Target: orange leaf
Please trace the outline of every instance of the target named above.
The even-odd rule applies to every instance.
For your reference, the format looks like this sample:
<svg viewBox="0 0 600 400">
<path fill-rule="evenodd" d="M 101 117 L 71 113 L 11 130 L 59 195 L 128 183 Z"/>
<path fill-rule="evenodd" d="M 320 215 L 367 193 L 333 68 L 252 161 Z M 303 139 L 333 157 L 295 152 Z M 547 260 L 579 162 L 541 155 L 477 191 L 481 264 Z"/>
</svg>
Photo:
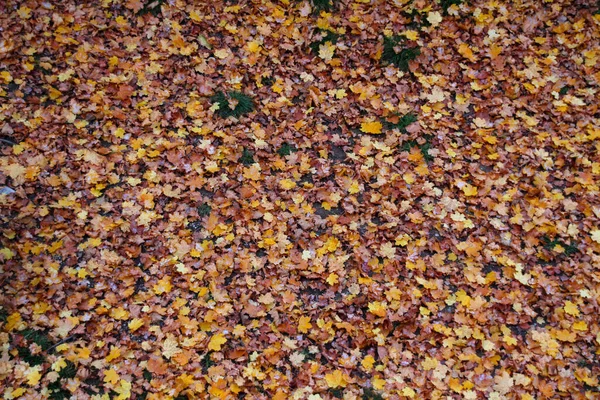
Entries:
<svg viewBox="0 0 600 400">
<path fill-rule="evenodd" d="M 382 133 L 382 129 L 383 127 L 381 122 L 377 121 L 366 121 L 368 122 L 363 122 L 360 129 L 363 133 L 376 134 L 380 134 Z"/>
</svg>

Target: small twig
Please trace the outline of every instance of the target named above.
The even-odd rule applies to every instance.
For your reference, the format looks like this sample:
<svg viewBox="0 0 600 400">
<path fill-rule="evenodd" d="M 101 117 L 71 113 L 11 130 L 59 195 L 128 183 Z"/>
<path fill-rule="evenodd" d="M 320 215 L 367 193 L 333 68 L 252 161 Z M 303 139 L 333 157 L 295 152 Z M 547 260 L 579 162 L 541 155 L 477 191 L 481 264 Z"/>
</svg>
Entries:
<svg viewBox="0 0 600 400">
<path fill-rule="evenodd" d="M 18 144 L 7 139 L 0 138 L 0 141 L 5 142 L 5 143 L 13 145 L 14 146 Z"/>
<path fill-rule="evenodd" d="M 69 341 L 75 337 L 79 335 L 80 334 L 76 334 L 69 336 L 66 338 L 61 340 L 44 351 L 47 353 L 49 352 L 58 346 L 64 343 Z"/>
</svg>

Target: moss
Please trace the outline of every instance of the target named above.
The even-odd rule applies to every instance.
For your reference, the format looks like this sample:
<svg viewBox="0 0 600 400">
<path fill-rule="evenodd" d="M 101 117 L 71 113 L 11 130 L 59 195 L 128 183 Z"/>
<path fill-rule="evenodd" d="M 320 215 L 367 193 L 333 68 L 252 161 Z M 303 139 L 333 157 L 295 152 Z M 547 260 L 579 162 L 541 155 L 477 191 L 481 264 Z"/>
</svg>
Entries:
<svg viewBox="0 0 600 400">
<path fill-rule="evenodd" d="M 313 7 L 313 12 L 316 14 L 320 14 L 322 11 L 329 12 L 333 10 L 335 1 L 329 0 L 311 0 L 311 3 Z"/>
<path fill-rule="evenodd" d="M 443 10 L 444 14 L 447 14 L 448 9 L 453 5 L 460 5 L 465 0 L 441 0 L 440 3 L 441 6 Z"/>
<path fill-rule="evenodd" d="M 242 163 L 247 166 L 251 165 L 255 163 L 255 161 L 253 157 L 253 153 L 246 148 L 244 147 L 242 154 L 239 160 Z"/>
<path fill-rule="evenodd" d="M 284 142 L 281 146 L 279 150 L 277 152 L 281 157 L 287 156 L 296 151 L 297 151 L 295 147 L 286 142 Z"/>
<path fill-rule="evenodd" d="M 231 91 L 227 93 L 219 92 L 210 98 L 213 104 L 218 104 L 219 108 L 216 112 L 222 118 L 234 117 L 238 118 L 253 111 L 254 109 L 254 104 L 251 98 L 243 93 L 238 91 Z M 230 105 L 230 100 L 236 103 L 232 109 Z"/>
<path fill-rule="evenodd" d="M 414 113 L 409 113 L 399 118 L 397 122 L 384 121 L 384 125 L 386 129 L 397 129 L 401 132 L 406 133 L 406 128 L 411 124 L 417 121 L 417 117 Z"/>
<path fill-rule="evenodd" d="M 165 2 L 167 0 L 146 0 L 143 7 L 138 13 L 138 15 L 142 15 L 151 14 L 154 16 L 158 16 L 161 12 L 161 7 Z"/>
<path fill-rule="evenodd" d="M 204 217 L 210 215 L 210 214 L 212 210 L 211 206 L 207 203 L 205 202 L 197 208 L 197 209 L 199 216 Z"/>
<path fill-rule="evenodd" d="M 381 60 L 385 63 L 394 65 L 404 72 L 409 72 L 409 62 L 417 58 L 420 53 L 420 49 L 417 47 L 406 47 L 397 52 L 397 48 L 405 41 L 401 36 L 396 35 L 389 37 L 384 37 L 384 48 L 382 53 Z"/>
<path fill-rule="evenodd" d="M 309 46 L 311 50 L 315 55 L 319 53 L 320 46 L 328 42 L 332 44 L 336 44 L 340 36 L 340 35 L 330 31 L 326 30 L 318 30 L 320 39 L 313 41 Z"/>
</svg>

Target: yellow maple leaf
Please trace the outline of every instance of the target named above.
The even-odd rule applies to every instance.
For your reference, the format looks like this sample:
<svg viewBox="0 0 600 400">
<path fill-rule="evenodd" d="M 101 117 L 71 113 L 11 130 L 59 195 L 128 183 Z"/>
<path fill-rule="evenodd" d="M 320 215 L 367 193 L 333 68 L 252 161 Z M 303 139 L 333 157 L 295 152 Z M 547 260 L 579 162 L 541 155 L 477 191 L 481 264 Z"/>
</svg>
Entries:
<svg viewBox="0 0 600 400">
<path fill-rule="evenodd" d="M 115 397 L 115 400 L 125 400 L 131 398 L 131 386 L 132 386 L 131 382 L 127 381 L 128 380 L 121 379 L 119 383 L 119 386 L 115 387 L 114 390 L 119 396 Z"/>
<path fill-rule="evenodd" d="M 574 330 L 583 331 L 587 331 L 588 329 L 587 323 L 584 321 L 578 321 L 574 323 L 573 323 L 572 327 Z"/>
<path fill-rule="evenodd" d="M 260 164 L 256 163 L 247 168 L 244 168 L 243 175 L 244 178 L 252 180 L 257 181 L 261 179 L 261 169 Z"/>
<path fill-rule="evenodd" d="M 395 238 L 395 244 L 398 246 L 405 246 L 410 242 L 411 238 L 408 234 L 402 234 Z"/>
<path fill-rule="evenodd" d="M 394 259 L 396 256 L 396 249 L 392 243 L 390 242 L 386 242 L 381 245 L 380 250 L 380 254 L 385 257 L 389 259 Z"/>
<path fill-rule="evenodd" d="M 299 332 L 303 333 L 307 333 L 312 327 L 311 320 L 311 318 L 307 316 L 303 316 L 299 318 L 298 328 Z"/>
<path fill-rule="evenodd" d="M 590 231 L 590 235 L 593 241 L 597 242 L 595 243 L 600 243 L 600 229 L 597 229 Z"/>
<path fill-rule="evenodd" d="M 386 380 L 380 377 L 375 377 L 372 382 L 373 388 L 377 390 L 383 390 L 385 386 L 386 382 Z"/>
<path fill-rule="evenodd" d="M 284 179 L 280 181 L 279 184 L 282 189 L 288 190 L 292 189 L 296 187 L 296 182 L 290 179 Z"/>
<path fill-rule="evenodd" d="M 349 188 L 348 187 L 348 192 L 351 194 L 355 194 L 360 192 L 360 189 L 359 182 L 355 180 L 353 180 Z"/>
<path fill-rule="evenodd" d="M 561 329 L 554 332 L 553 333 L 553 337 L 561 341 L 575 342 L 577 338 L 576 334 L 575 333 L 565 329 Z"/>
<path fill-rule="evenodd" d="M 121 307 L 117 307 L 119 308 L 115 308 L 111 309 L 110 316 L 115 319 L 120 320 L 124 320 L 129 318 L 129 312 L 123 308 Z"/>
<path fill-rule="evenodd" d="M 0 79 L 4 80 L 3 81 L 3 83 L 10 83 L 13 79 L 13 78 L 9 71 L 4 71 L 0 72 Z"/>
<path fill-rule="evenodd" d="M 74 122 L 75 127 L 79 128 L 79 129 L 83 128 L 89 124 L 89 122 L 85 120 L 76 120 L 78 121 Z"/>
<path fill-rule="evenodd" d="M 87 347 L 83 347 L 79 349 L 77 349 L 77 357 L 81 359 L 89 359 L 91 354 L 91 349 Z"/>
<path fill-rule="evenodd" d="M 437 27 L 442 21 L 442 15 L 437 11 L 433 11 L 435 12 L 430 12 L 429 11 L 427 19 L 429 23 L 430 22 L 433 27 Z"/>
<path fill-rule="evenodd" d="M 3 398 L 10 398 L 15 399 L 21 396 L 27 391 L 25 388 L 21 387 L 13 390 L 11 391 L 5 392 L 5 397 Z M 9 392 L 11 397 L 6 396 Z"/>
<path fill-rule="evenodd" d="M 116 129 L 115 130 L 113 133 L 117 138 L 123 138 L 126 132 L 125 131 L 122 127 L 120 127 Z"/>
<path fill-rule="evenodd" d="M 471 304 L 472 298 L 463 290 L 459 290 L 461 291 L 456 292 L 456 299 L 464 306 L 468 308 Z"/>
<path fill-rule="evenodd" d="M 120 357 L 121 353 L 120 348 L 116 347 L 117 346 L 112 346 L 111 350 L 109 354 L 105 359 L 106 362 L 109 362 L 119 357 Z"/>
<path fill-rule="evenodd" d="M 168 359 L 182 352 L 182 350 L 178 347 L 178 343 L 174 336 L 173 335 L 169 335 L 165 340 L 163 343 L 162 350 L 162 354 Z"/>
<path fill-rule="evenodd" d="M 6 326 L 5 324 L 4 328 L 6 331 L 10 331 L 20 326 L 22 322 L 22 319 L 20 313 L 16 312 L 7 317 L 6 322 Z"/>
<path fill-rule="evenodd" d="M 6 165 L 2 167 L 3 170 L 5 174 L 9 175 L 12 179 L 17 179 L 21 177 L 25 174 L 26 170 L 26 168 L 19 164 L 15 163 L 7 165 Z"/>
<path fill-rule="evenodd" d="M 382 129 L 383 127 L 381 122 L 377 121 L 366 121 L 362 123 L 361 124 L 360 130 L 364 133 L 376 134 L 380 134 L 382 133 Z"/>
<path fill-rule="evenodd" d="M 466 196 L 473 196 L 477 195 L 477 187 L 473 186 L 469 184 L 465 184 L 462 188 L 463 191 Z"/>
<path fill-rule="evenodd" d="M 333 58 L 336 47 L 333 43 L 329 41 L 319 46 L 319 57 L 321 57 L 324 61 L 328 62 L 329 61 Z"/>
<path fill-rule="evenodd" d="M 329 387 L 331 388 L 346 387 L 347 383 L 346 374 L 342 373 L 340 370 L 336 370 L 331 373 L 325 375 L 325 379 Z"/>
<path fill-rule="evenodd" d="M 29 19 L 31 16 L 31 10 L 30 8 L 23 5 L 17 11 L 17 12 L 21 19 Z"/>
<path fill-rule="evenodd" d="M 144 325 L 144 321 L 142 319 L 138 318 L 134 318 L 129 322 L 128 326 L 131 332 L 135 332 L 138 329 Z"/>
<path fill-rule="evenodd" d="M 169 293 L 172 289 L 171 279 L 170 276 L 165 276 L 156 283 L 153 287 L 153 291 L 158 295 L 165 293 Z"/>
<path fill-rule="evenodd" d="M 411 173 L 412 172 L 408 172 L 404 174 L 403 173 L 402 179 L 408 184 L 413 184 L 415 181 L 415 174 Z"/>
<path fill-rule="evenodd" d="M 371 371 L 375 362 L 374 356 L 368 355 L 366 356 L 365 356 L 361 363 L 361 364 L 365 370 L 370 371 Z"/>
<path fill-rule="evenodd" d="M 228 53 L 227 49 L 219 49 L 214 51 L 214 54 L 217 58 L 222 59 L 227 58 L 229 55 L 229 51 Z"/>
<path fill-rule="evenodd" d="M 374 302 L 370 302 L 368 305 L 369 312 L 370 312 L 375 315 L 381 317 L 385 317 L 386 315 L 387 306 L 384 303 L 376 301 Z"/>
<path fill-rule="evenodd" d="M 119 374 L 113 369 L 111 368 L 104 372 L 104 377 L 103 381 L 106 383 L 116 384 L 119 380 Z"/>
<path fill-rule="evenodd" d="M 31 386 L 34 386 L 38 384 L 42 376 L 40 372 L 40 371 L 42 367 L 38 365 L 27 369 L 26 374 L 27 384 Z"/>
<path fill-rule="evenodd" d="M 196 22 L 202 22 L 203 18 L 197 11 L 193 10 L 189 13 L 189 15 L 190 19 Z"/>
<path fill-rule="evenodd" d="M 482 348 L 486 351 L 490 351 L 494 349 L 495 347 L 495 343 L 489 340 L 483 340 L 482 343 Z"/>
<path fill-rule="evenodd" d="M 339 281 L 338 279 L 338 275 L 334 273 L 330 273 L 327 279 L 326 280 L 327 283 L 331 286 L 335 285 Z"/>
<path fill-rule="evenodd" d="M 422 368 L 426 371 L 428 371 L 434 369 L 438 366 L 438 362 L 439 363 L 437 359 L 430 357 L 426 357 L 424 361 L 421 362 Z"/>
<path fill-rule="evenodd" d="M 565 312 L 568 314 L 573 316 L 576 317 L 580 315 L 580 312 L 576 304 L 575 304 L 570 301 L 566 301 L 564 307 L 563 307 Z"/>
<path fill-rule="evenodd" d="M 67 364 L 63 357 L 59 357 L 51 366 L 52 370 L 58 372 L 68 365 Z"/>
<path fill-rule="evenodd" d="M 176 378 L 176 385 L 179 390 L 185 389 L 186 388 L 190 386 L 195 381 L 195 377 L 193 375 L 189 374 L 182 374 Z"/>
<path fill-rule="evenodd" d="M 407 39 L 415 41 L 418 40 L 419 35 L 417 31 L 412 30 L 408 30 L 404 32 L 403 33 L 403 34 Z"/>
<path fill-rule="evenodd" d="M 312 251 L 308 250 L 303 250 L 302 253 L 302 259 L 305 261 L 307 261 L 314 257 L 312 256 L 314 255 Z"/>
<path fill-rule="evenodd" d="M 473 62 L 477 60 L 468 44 L 462 42 L 459 46 L 458 50 L 459 54 Z"/>
<path fill-rule="evenodd" d="M 252 41 L 248 42 L 246 47 L 249 52 L 253 53 L 257 53 L 259 52 L 261 47 L 259 42 L 255 41 Z"/>
<path fill-rule="evenodd" d="M 443 102 L 446 96 L 442 89 L 440 87 L 436 86 L 432 89 L 432 93 L 427 95 L 426 96 L 429 102 L 433 103 L 442 102 Z"/>
<path fill-rule="evenodd" d="M 347 95 L 345 89 L 339 89 L 335 90 L 335 98 L 338 99 L 342 99 L 346 97 Z"/>
<path fill-rule="evenodd" d="M 227 342 L 227 338 L 221 333 L 219 333 L 212 336 L 209 342 L 208 347 L 209 350 L 218 351 L 220 351 L 223 344 Z"/>
</svg>

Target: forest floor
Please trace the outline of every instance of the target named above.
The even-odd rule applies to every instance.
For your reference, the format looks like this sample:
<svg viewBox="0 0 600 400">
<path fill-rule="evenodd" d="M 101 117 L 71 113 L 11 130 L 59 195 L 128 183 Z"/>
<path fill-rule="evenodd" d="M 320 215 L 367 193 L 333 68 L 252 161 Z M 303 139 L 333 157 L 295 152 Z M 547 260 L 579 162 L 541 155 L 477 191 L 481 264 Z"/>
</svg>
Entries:
<svg viewBox="0 0 600 400">
<path fill-rule="evenodd" d="M 4 1 L 0 26 L 0 395 L 4 399 L 426 399 L 599 399 L 600 364 L 600 5 L 594 0 L 436 0 L 311 0 L 186 2 L 182 0 Z"/>
</svg>

